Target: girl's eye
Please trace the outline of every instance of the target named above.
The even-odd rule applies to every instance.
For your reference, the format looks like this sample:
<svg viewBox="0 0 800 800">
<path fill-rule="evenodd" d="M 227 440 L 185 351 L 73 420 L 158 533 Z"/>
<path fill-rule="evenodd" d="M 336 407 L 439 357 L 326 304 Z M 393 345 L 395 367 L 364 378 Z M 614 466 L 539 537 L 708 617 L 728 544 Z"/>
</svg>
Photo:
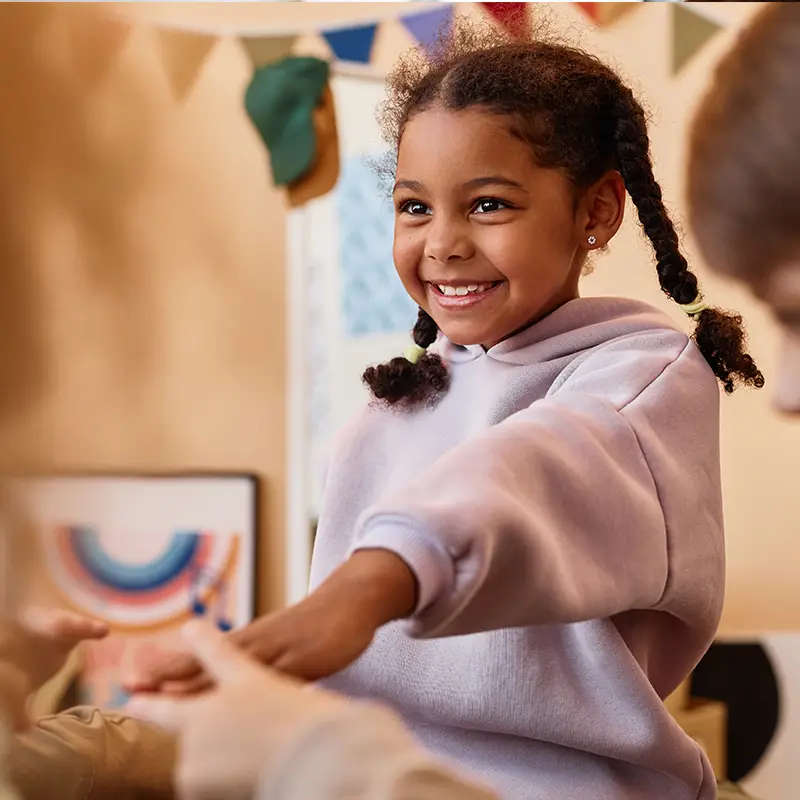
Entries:
<svg viewBox="0 0 800 800">
<path fill-rule="evenodd" d="M 430 209 L 424 204 L 418 201 L 410 200 L 401 204 L 400 208 L 400 212 L 416 216 L 427 215 L 432 213 Z"/>
<path fill-rule="evenodd" d="M 500 200 L 493 198 L 482 198 L 476 202 L 473 208 L 473 213 L 482 214 L 496 212 L 510 207 L 507 204 Z"/>
</svg>

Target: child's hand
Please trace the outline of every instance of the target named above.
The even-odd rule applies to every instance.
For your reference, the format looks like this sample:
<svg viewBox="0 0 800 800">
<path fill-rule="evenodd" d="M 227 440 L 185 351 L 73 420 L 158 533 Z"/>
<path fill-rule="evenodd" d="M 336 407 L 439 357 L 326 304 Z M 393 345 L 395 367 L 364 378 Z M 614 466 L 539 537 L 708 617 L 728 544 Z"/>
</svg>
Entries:
<svg viewBox="0 0 800 800">
<path fill-rule="evenodd" d="M 73 648 L 82 641 L 104 638 L 108 633 L 108 627 L 104 624 L 72 612 L 56 609 L 31 609 L 18 621 L 0 620 L 0 696 L 4 710 L 17 730 L 26 728 L 29 724 L 26 708 L 27 697 L 60 671 Z"/>
<path fill-rule="evenodd" d="M 200 697 L 136 696 L 127 704 L 125 713 L 179 734 L 178 760 L 175 778 L 176 795 L 182 798 L 197 800 L 209 798 L 252 798 L 259 775 L 286 746 L 296 741 L 302 732 L 325 720 L 347 712 L 350 706 L 342 699 L 321 690 L 307 691 L 295 682 L 266 670 L 235 648 L 228 637 L 210 627 L 194 623 L 187 626 L 185 634 L 204 669 L 213 674 L 217 689 Z"/>
<path fill-rule="evenodd" d="M 369 614 L 359 614 L 355 609 L 313 595 L 293 607 L 260 618 L 245 628 L 230 635 L 229 640 L 262 664 L 271 666 L 280 671 L 304 680 L 314 680 L 338 672 L 357 658 L 369 646 L 377 629 L 376 624 Z M 212 687 L 213 683 L 194 656 L 187 653 L 178 655 L 160 664 L 155 664 L 148 675 L 130 684 L 130 691 L 160 691 L 167 694 L 196 694 Z"/>
<path fill-rule="evenodd" d="M 416 582 L 413 573 L 397 555 L 385 550 L 358 551 L 318 589 L 301 602 L 287 609 L 262 617 L 244 628 L 229 635 L 231 641 L 262 663 L 303 680 L 316 680 L 340 671 L 357 659 L 369 646 L 377 630 L 385 623 L 405 616 L 413 610 L 416 592 Z M 203 691 L 213 683 L 195 657 L 188 653 L 171 657 L 131 677 L 125 687 L 130 691 L 187 694 Z"/>
</svg>

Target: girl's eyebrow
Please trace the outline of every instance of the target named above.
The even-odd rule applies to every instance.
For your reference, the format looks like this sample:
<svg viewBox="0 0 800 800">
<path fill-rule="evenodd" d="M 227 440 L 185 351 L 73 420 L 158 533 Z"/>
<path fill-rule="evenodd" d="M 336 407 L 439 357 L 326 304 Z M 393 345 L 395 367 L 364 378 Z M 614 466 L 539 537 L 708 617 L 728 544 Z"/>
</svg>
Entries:
<svg viewBox="0 0 800 800">
<path fill-rule="evenodd" d="M 502 176 L 496 175 L 476 178 L 462 184 L 462 188 L 471 189 L 489 186 L 502 186 L 519 190 L 529 194 L 527 189 L 521 184 L 509 178 Z M 406 189 L 415 192 L 419 192 L 423 191 L 423 184 L 418 181 L 405 179 L 401 179 L 396 182 L 393 188 L 393 193 L 401 189 Z"/>
<path fill-rule="evenodd" d="M 463 184 L 463 188 L 479 188 L 487 186 L 502 186 L 519 190 L 528 193 L 528 190 L 521 184 L 509 178 L 498 175 L 483 177 L 473 179 Z"/>
<path fill-rule="evenodd" d="M 417 181 L 401 179 L 396 182 L 393 188 L 393 193 L 400 189 L 407 189 L 416 192 L 421 192 L 423 189 L 423 184 Z"/>
</svg>

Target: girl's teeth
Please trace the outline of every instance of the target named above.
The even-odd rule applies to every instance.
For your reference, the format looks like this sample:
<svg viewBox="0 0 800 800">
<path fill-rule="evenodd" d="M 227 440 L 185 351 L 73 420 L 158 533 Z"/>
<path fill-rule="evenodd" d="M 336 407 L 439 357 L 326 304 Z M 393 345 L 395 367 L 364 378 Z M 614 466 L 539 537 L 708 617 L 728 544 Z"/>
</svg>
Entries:
<svg viewBox="0 0 800 800">
<path fill-rule="evenodd" d="M 455 287 L 450 285 L 437 285 L 442 294 L 446 296 L 464 296 L 470 293 L 480 293 L 485 291 L 489 288 L 491 288 L 491 284 L 471 284 L 473 285 Z"/>
</svg>

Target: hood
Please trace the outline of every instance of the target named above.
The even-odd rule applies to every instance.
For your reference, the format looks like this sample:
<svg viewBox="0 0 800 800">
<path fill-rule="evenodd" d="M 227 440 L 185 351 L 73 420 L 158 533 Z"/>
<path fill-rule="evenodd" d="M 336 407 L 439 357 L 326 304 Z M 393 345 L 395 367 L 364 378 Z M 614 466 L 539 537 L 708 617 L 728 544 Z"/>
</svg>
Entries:
<svg viewBox="0 0 800 800">
<path fill-rule="evenodd" d="M 451 363 L 464 363 L 484 356 L 497 361 L 518 365 L 544 362 L 577 354 L 625 336 L 651 330 L 680 331 L 679 327 L 664 313 L 642 301 L 626 298 L 604 297 L 576 298 L 563 305 L 541 320 L 487 350 L 480 345 L 458 345 L 441 336 L 436 348 L 445 360 Z"/>
</svg>

